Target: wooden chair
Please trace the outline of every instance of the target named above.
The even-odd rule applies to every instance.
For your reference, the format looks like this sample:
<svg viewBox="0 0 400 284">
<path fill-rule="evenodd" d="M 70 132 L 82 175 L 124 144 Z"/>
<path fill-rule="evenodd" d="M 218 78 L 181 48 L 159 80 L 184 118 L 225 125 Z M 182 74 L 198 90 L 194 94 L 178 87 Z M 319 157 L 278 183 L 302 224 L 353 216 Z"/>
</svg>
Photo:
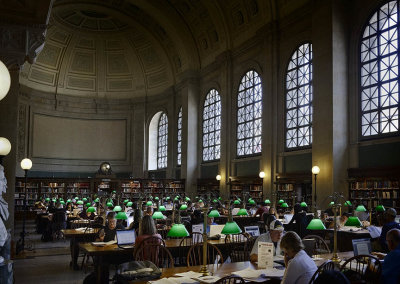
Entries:
<svg viewBox="0 0 400 284">
<path fill-rule="evenodd" d="M 310 284 L 314 283 L 314 282 L 318 277 L 319 275 L 325 271 L 335 270 L 335 264 L 330 259 L 319 266 L 317 270 L 312 277 L 309 283 Z"/>
<path fill-rule="evenodd" d="M 234 276 L 230 275 L 231 276 L 227 276 L 220 279 L 216 282 L 214 283 L 217 284 L 242 284 L 246 283 L 244 279 L 243 278 L 238 276 Z"/>
<path fill-rule="evenodd" d="M 197 232 L 193 232 L 191 237 L 186 237 L 181 240 L 178 251 L 178 256 L 175 260 L 175 264 L 178 266 L 186 266 L 186 261 L 188 250 L 189 248 L 195 244 L 204 242 L 203 241 L 203 235 Z"/>
<path fill-rule="evenodd" d="M 359 255 L 353 257 L 349 259 L 340 267 L 340 271 L 353 283 L 380 283 L 381 274 L 382 270 L 381 264 L 378 258 L 374 256 L 370 255 Z"/>
<path fill-rule="evenodd" d="M 228 235 L 225 240 L 225 244 L 229 244 L 228 248 L 228 252 L 230 257 L 231 262 L 236 262 L 249 261 L 250 259 L 250 252 L 252 248 L 249 236 L 245 233 L 242 233 L 238 234 Z"/>
<path fill-rule="evenodd" d="M 327 244 L 323 238 L 317 235 L 307 235 L 302 239 L 304 243 L 308 240 L 312 241 L 313 242 L 312 247 L 308 247 L 306 244 L 306 251 L 310 256 L 315 255 L 317 255 L 331 252 L 328 245 Z"/>
<path fill-rule="evenodd" d="M 239 233 L 241 234 L 236 234 L 228 235 L 226 236 L 225 241 L 226 244 L 231 243 L 244 243 L 248 241 L 249 237 L 250 236 L 246 233 Z"/>
<path fill-rule="evenodd" d="M 134 258 L 135 261 L 150 261 L 154 263 L 155 265 L 161 269 L 164 268 L 174 268 L 174 261 L 172 256 L 168 249 L 164 246 L 159 244 L 145 244 L 140 246 L 138 250 L 135 251 Z"/>
<path fill-rule="evenodd" d="M 187 267 L 201 265 L 203 264 L 203 243 L 197 243 L 190 247 L 189 251 L 187 255 Z M 209 243 L 207 243 L 207 264 L 211 264 L 216 265 L 218 270 L 220 265 L 222 265 L 224 261 L 223 258 L 222 254 L 218 248 L 214 245 Z"/>
</svg>

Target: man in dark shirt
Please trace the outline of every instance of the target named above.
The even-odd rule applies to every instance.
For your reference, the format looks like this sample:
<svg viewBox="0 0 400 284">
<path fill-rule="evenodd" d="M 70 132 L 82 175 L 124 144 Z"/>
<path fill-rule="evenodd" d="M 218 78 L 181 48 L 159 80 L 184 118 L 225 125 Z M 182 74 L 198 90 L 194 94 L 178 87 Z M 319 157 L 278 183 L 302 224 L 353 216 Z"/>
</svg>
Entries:
<svg viewBox="0 0 400 284">
<path fill-rule="evenodd" d="M 381 247 L 384 252 L 388 252 L 389 250 L 386 241 L 386 236 L 388 232 L 392 229 L 400 229 L 400 224 L 396 222 L 395 221 L 396 216 L 397 212 L 394 208 L 390 208 L 388 209 L 387 209 L 384 215 L 386 221 L 387 222 L 383 225 L 381 234 L 379 239 Z"/>
<path fill-rule="evenodd" d="M 382 274 L 384 283 L 399 283 L 400 277 L 400 260 L 399 262 L 400 254 L 400 230 L 396 229 L 391 229 L 387 234 L 387 244 L 390 251 L 386 256 L 382 267 Z"/>
<path fill-rule="evenodd" d="M 122 230 L 124 229 L 121 224 L 117 224 L 117 220 L 115 218 L 115 212 L 109 212 L 107 216 L 107 223 L 104 228 L 99 231 L 99 233 L 97 241 L 102 241 L 107 242 L 115 240 L 116 236 L 116 232 L 118 228 L 118 230 Z"/>
</svg>

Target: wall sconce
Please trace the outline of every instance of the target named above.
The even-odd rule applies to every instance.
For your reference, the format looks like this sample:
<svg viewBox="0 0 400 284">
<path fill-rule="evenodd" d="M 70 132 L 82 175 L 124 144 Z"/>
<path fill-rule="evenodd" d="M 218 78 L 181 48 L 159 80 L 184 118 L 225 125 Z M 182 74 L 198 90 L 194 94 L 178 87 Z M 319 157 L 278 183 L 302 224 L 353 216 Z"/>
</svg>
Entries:
<svg viewBox="0 0 400 284">
<path fill-rule="evenodd" d="M 220 181 L 222 177 L 220 177 L 222 176 L 218 174 L 216 177 L 216 180 L 219 181 Z"/>
<path fill-rule="evenodd" d="M 6 67 L 2 61 L 0 61 L 0 100 L 2 100 L 7 94 L 10 88 L 11 83 L 11 79 L 10 74 L 7 67 Z"/>
</svg>

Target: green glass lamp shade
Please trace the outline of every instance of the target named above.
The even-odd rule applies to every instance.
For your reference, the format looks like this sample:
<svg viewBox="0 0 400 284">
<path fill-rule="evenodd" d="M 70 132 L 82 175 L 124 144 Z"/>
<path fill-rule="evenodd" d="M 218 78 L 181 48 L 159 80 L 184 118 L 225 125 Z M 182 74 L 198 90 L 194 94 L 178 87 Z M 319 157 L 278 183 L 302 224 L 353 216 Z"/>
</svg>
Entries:
<svg viewBox="0 0 400 284">
<path fill-rule="evenodd" d="M 238 226 L 236 222 L 232 221 L 233 222 L 227 222 L 221 232 L 221 234 L 229 235 L 230 234 L 240 234 L 242 231 L 239 226 Z"/>
<path fill-rule="evenodd" d="M 366 212 L 367 211 L 365 207 L 363 206 L 365 205 L 359 205 L 355 210 L 355 211 L 360 212 Z"/>
<path fill-rule="evenodd" d="M 113 203 L 111 202 L 107 202 L 106 206 L 107 204 L 107 207 L 113 207 Z"/>
<path fill-rule="evenodd" d="M 346 220 L 345 226 L 352 226 L 361 227 L 362 225 L 362 224 L 358 217 L 352 216 L 350 216 L 347 221 Z"/>
<path fill-rule="evenodd" d="M 87 213 L 88 212 L 94 213 L 96 211 L 94 207 L 90 207 L 87 209 Z"/>
<path fill-rule="evenodd" d="M 116 190 L 113 190 L 112 193 L 116 193 Z"/>
<path fill-rule="evenodd" d="M 159 211 L 166 211 L 166 210 L 165 206 L 161 205 L 160 207 L 159 205 Z"/>
<path fill-rule="evenodd" d="M 152 215 L 153 220 L 154 219 L 164 219 L 164 215 L 161 213 L 163 212 L 157 211 Z"/>
<path fill-rule="evenodd" d="M 127 199 L 126 200 L 125 199 L 123 203 L 126 204 L 130 201 Z"/>
<path fill-rule="evenodd" d="M 93 201 L 96 203 L 97 203 L 101 200 L 98 198 L 97 198 Z"/>
<path fill-rule="evenodd" d="M 346 201 L 344 205 L 346 206 L 350 206 L 348 207 L 352 206 L 352 203 L 350 201 Z"/>
<path fill-rule="evenodd" d="M 85 206 L 90 207 L 91 205 L 91 203 L 89 202 L 85 204 L 87 205 Z"/>
<path fill-rule="evenodd" d="M 285 202 L 284 201 L 281 205 L 282 208 L 288 208 L 289 207 L 287 203 Z"/>
<path fill-rule="evenodd" d="M 220 217 L 220 215 L 218 211 L 219 210 L 212 210 L 208 215 L 208 217 L 212 218 L 219 217 Z"/>
<path fill-rule="evenodd" d="M 131 207 L 133 204 L 133 202 L 129 201 L 126 205 L 127 207 Z"/>
<path fill-rule="evenodd" d="M 61 204 L 63 204 L 64 206 L 65 202 L 66 201 L 61 200 L 60 203 Z"/>
<path fill-rule="evenodd" d="M 71 199 L 69 199 L 68 198 L 67 203 L 70 203 L 71 201 Z"/>
<path fill-rule="evenodd" d="M 176 197 L 175 196 L 174 201 L 178 201 L 179 199 L 180 198 Z"/>
<path fill-rule="evenodd" d="M 334 201 L 331 201 L 329 205 L 332 206 L 335 204 Z"/>
<path fill-rule="evenodd" d="M 239 200 L 235 200 L 234 203 L 235 205 L 239 205 L 240 203 L 240 201 Z"/>
<path fill-rule="evenodd" d="M 199 201 L 198 199 L 198 203 L 202 203 L 204 201 L 200 199 Z"/>
<path fill-rule="evenodd" d="M 246 209 L 245 208 L 241 208 L 238 212 L 237 215 L 240 216 L 248 216 L 248 213 Z"/>
<path fill-rule="evenodd" d="M 86 202 L 87 200 L 87 198 L 83 198 L 82 201 Z"/>
<path fill-rule="evenodd" d="M 78 200 L 77 203 L 79 205 L 83 205 L 83 201 L 82 200 Z"/>
<path fill-rule="evenodd" d="M 60 201 L 64 201 L 64 199 L 63 198 L 59 198 Z"/>
<path fill-rule="evenodd" d="M 384 212 L 385 210 L 384 206 L 382 205 L 378 205 L 375 210 L 378 212 Z"/>
<path fill-rule="evenodd" d="M 80 197 L 75 197 L 75 200 L 78 200 L 79 198 Z"/>
<path fill-rule="evenodd" d="M 304 202 L 301 202 L 300 206 L 303 207 L 308 207 L 307 203 L 303 201 Z"/>
<path fill-rule="evenodd" d="M 182 204 L 179 209 L 181 210 L 185 210 L 189 207 L 185 204 Z"/>
<path fill-rule="evenodd" d="M 219 200 L 222 200 L 222 197 L 218 197 Z"/>
<path fill-rule="evenodd" d="M 271 201 L 268 199 L 267 199 L 263 202 L 266 204 L 271 204 Z"/>
<path fill-rule="evenodd" d="M 50 201 L 50 198 L 46 197 L 48 198 L 45 198 L 45 201 L 48 201 L 46 202 Z"/>
<path fill-rule="evenodd" d="M 121 211 L 120 212 L 119 211 L 115 217 L 115 219 L 120 220 L 124 220 L 128 219 L 128 218 L 125 212 Z"/>
<path fill-rule="evenodd" d="M 311 230 L 325 230 L 326 228 L 322 221 L 319 219 L 312 219 L 310 223 L 308 225 L 306 229 Z"/>
<path fill-rule="evenodd" d="M 185 201 L 190 201 L 190 198 L 189 197 L 185 197 Z"/>
<path fill-rule="evenodd" d="M 249 204 L 253 205 L 257 203 L 253 200 L 249 200 Z"/>
<path fill-rule="evenodd" d="M 152 201 L 149 201 L 145 204 L 148 206 L 152 206 L 153 205 Z"/>
<path fill-rule="evenodd" d="M 170 200 L 170 197 L 168 196 L 167 195 L 166 200 Z"/>
<path fill-rule="evenodd" d="M 154 200 L 158 201 L 159 199 L 159 197 L 155 197 Z"/>
<path fill-rule="evenodd" d="M 284 203 L 284 201 L 285 200 L 281 199 L 277 202 L 280 204 Z"/>
<path fill-rule="evenodd" d="M 122 210 L 121 206 L 117 205 L 118 206 L 115 206 L 113 210 L 114 212 L 118 212 L 122 211 Z"/>
<path fill-rule="evenodd" d="M 214 198 L 213 203 L 218 203 L 218 201 L 219 200 L 215 199 Z"/>
<path fill-rule="evenodd" d="M 183 224 L 174 224 L 170 230 L 167 235 L 169 237 L 185 237 L 189 236 L 189 233 L 186 228 Z"/>
</svg>

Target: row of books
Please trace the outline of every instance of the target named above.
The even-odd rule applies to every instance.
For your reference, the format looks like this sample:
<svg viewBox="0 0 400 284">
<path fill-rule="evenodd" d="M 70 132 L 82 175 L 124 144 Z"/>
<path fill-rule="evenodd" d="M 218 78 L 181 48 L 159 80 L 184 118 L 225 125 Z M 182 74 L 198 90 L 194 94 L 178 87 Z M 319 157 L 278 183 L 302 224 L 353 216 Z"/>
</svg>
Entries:
<svg viewBox="0 0 400 284">
<path fill-rule="evenodd" d="M 350 188 L 354 190 L 361 189 L 400 189 L 399 186 L 399 181 L 389 181 L 385 180 L 387 181 L 361 181 L 351 182 L 350 184 Z"/>
</svg>

